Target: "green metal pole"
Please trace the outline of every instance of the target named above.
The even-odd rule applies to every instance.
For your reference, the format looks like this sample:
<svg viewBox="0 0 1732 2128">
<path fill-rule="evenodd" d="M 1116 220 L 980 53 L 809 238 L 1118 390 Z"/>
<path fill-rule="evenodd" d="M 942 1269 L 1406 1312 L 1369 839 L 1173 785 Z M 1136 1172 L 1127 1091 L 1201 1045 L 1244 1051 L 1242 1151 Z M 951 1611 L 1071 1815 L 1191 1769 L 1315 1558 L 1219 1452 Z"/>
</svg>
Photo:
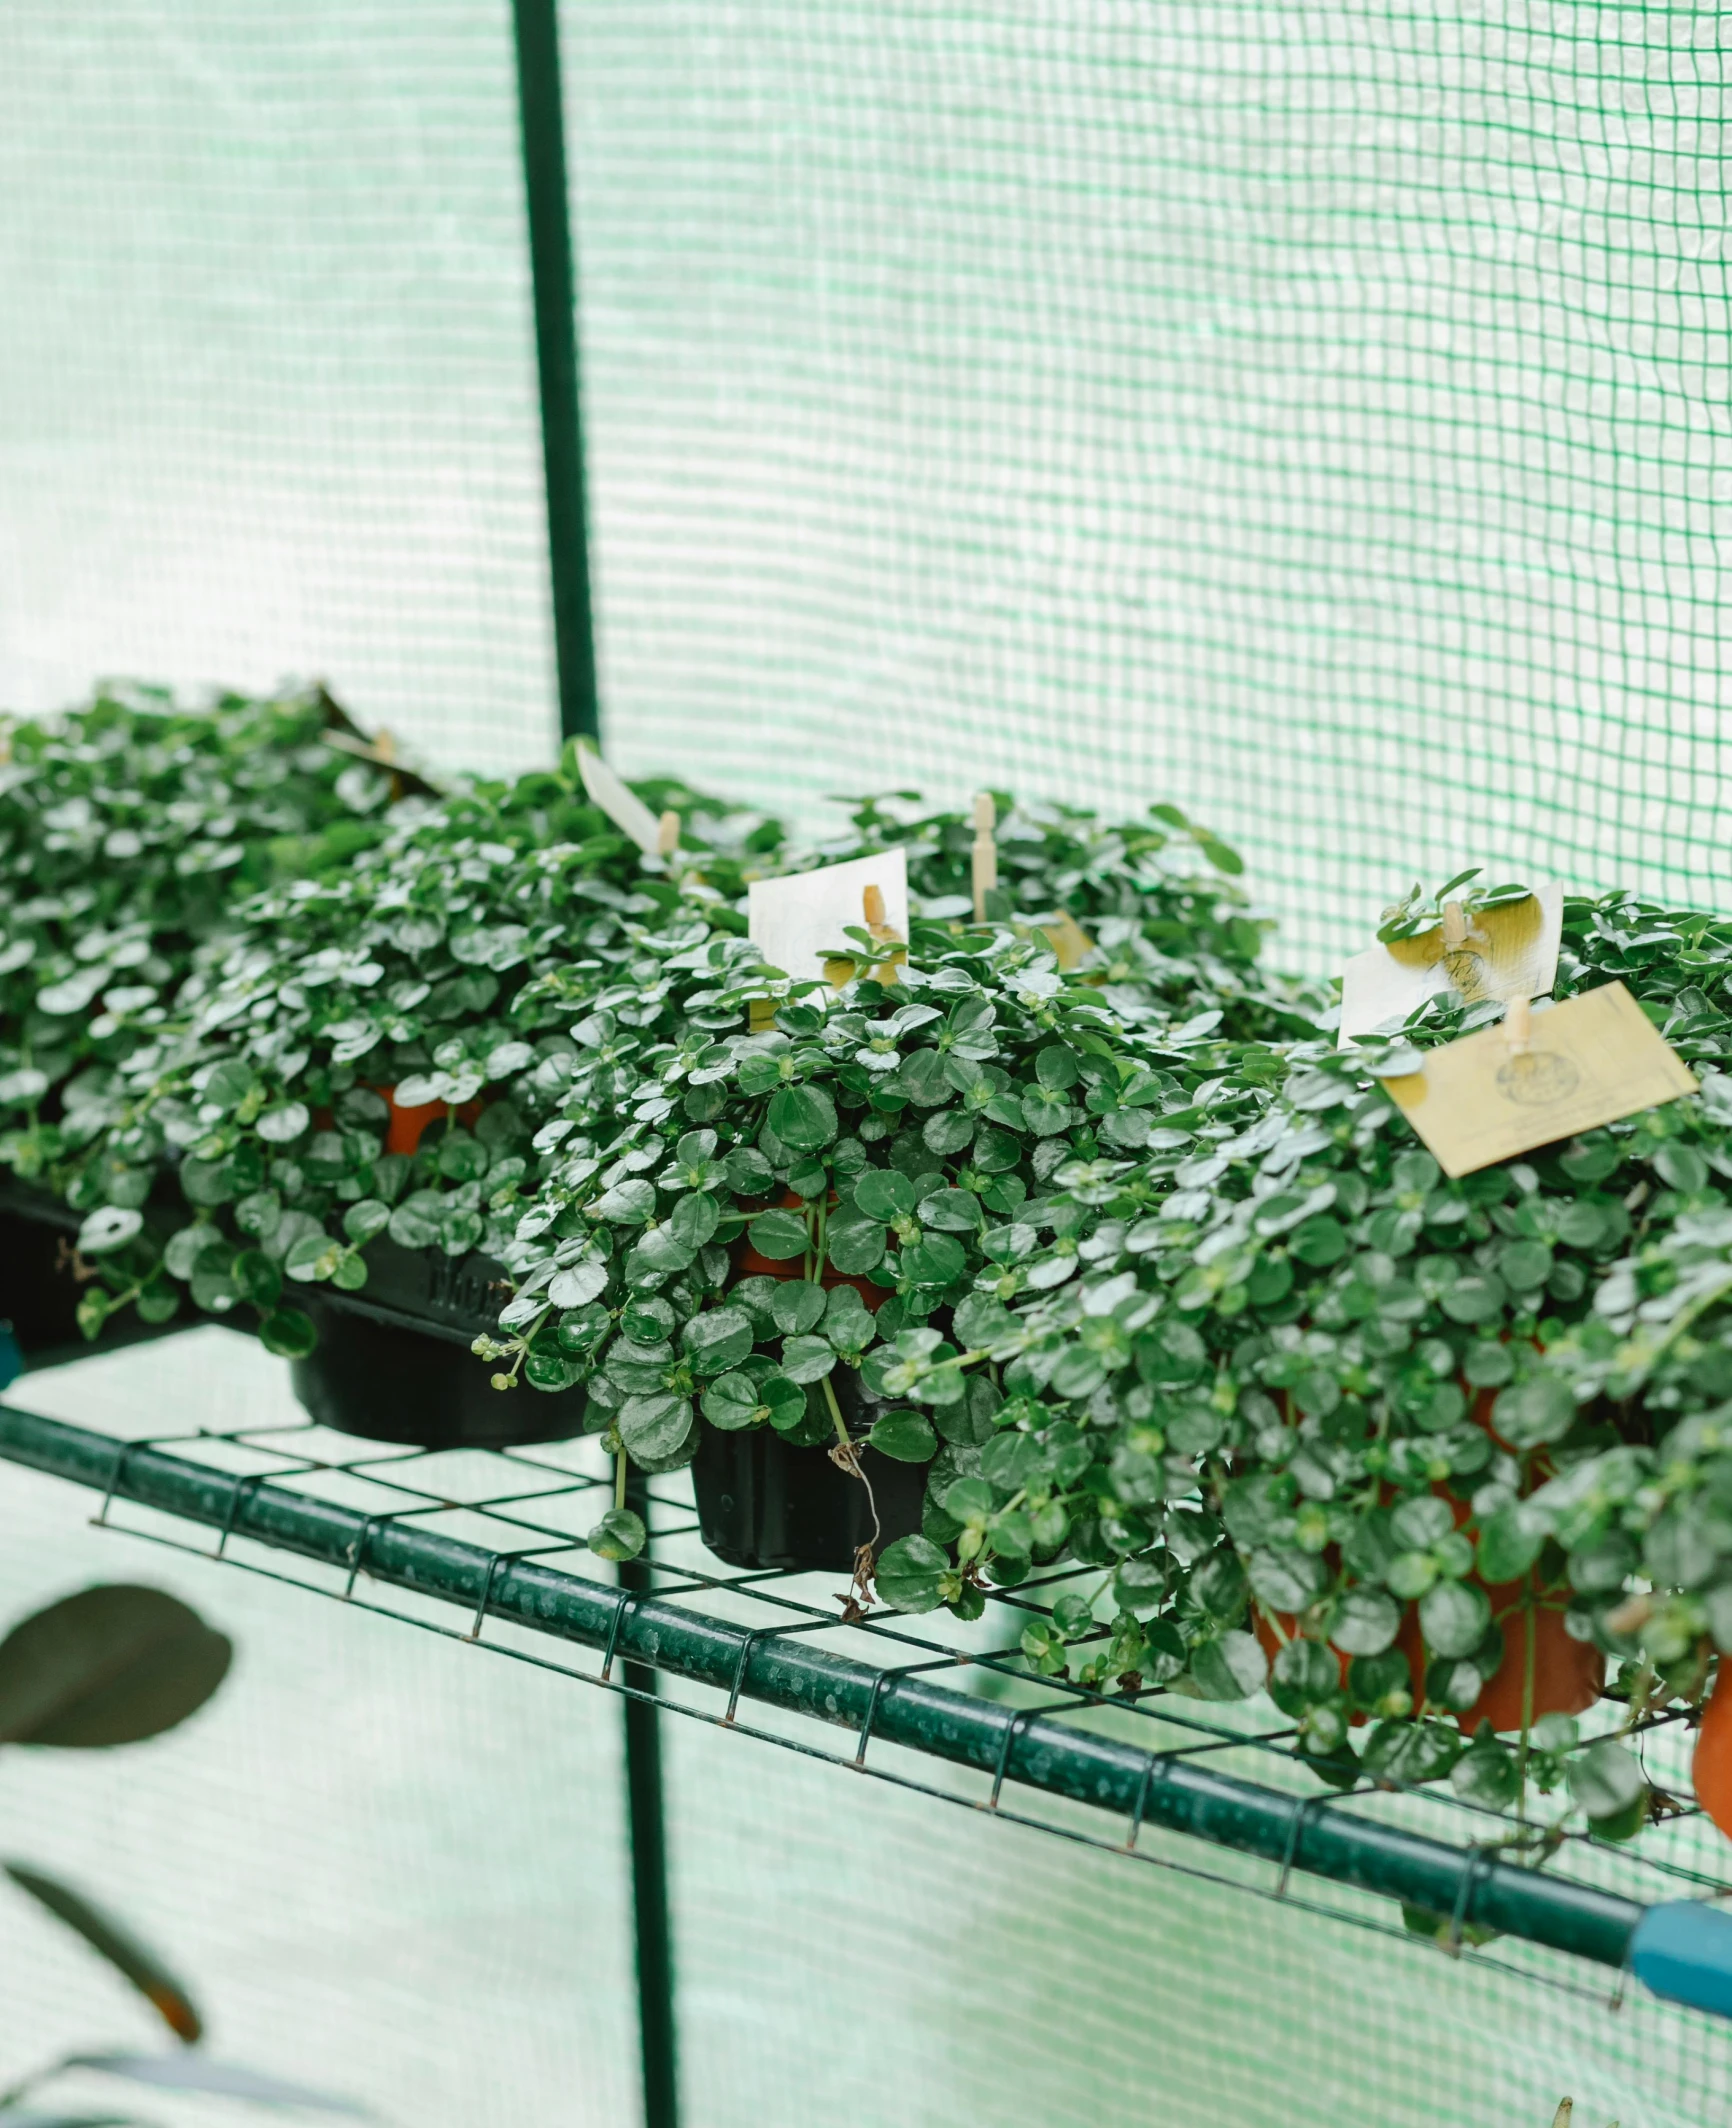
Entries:
<svg viewBox="0 0 1732 2128">
<path fill-rule="evenodd" d="M 560 70 L 557 0 L 513 0 L 517 70 L 539 381 L 554 634 L 562 737 L 600 736 L 589 558 L 576 325 L 576 301 Z"/>
<path fill-rule="evenodd" d="M 627 1661 L 622 1676 L 634 1695 L 625 1698 L 625 1744 L 645 2128 L 678 2128 L 678 2088 L 673 1951 L 668 1891 L 666 1833 L 655 1669 Z M 621 1562 L 618 1577 L 622 1591 L 646 1592 L 654 1585 L 646 1559 Z M 644 1478 L 634 1470 L 628 1482 L 627 1504 L 649 1524 L 649 1505 Z"/>
</svg>

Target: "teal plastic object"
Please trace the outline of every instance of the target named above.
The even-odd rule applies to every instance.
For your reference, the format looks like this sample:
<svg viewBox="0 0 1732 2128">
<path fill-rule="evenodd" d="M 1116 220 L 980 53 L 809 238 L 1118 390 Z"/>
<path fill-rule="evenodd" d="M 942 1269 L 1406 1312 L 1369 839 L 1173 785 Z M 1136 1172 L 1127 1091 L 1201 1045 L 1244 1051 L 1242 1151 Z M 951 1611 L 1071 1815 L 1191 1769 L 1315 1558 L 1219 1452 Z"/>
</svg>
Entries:
<svg viewBox="0 0 1732 2128">
<path fill-rule="evenodd" d="M 1660 1904 L 1648 1909 L 1631 1937 L 1630 1968 L 1652 1993 L 1666 2000 L 1725 2017 L 1732 2017 L 1732 1913 L 1695 1900 Z"/>
<path fill-rule="evenodd" d="M 0 1319 L 0 1391 L 24 1373 L 23 1355 L 10 1323 Z"/>
</svg>

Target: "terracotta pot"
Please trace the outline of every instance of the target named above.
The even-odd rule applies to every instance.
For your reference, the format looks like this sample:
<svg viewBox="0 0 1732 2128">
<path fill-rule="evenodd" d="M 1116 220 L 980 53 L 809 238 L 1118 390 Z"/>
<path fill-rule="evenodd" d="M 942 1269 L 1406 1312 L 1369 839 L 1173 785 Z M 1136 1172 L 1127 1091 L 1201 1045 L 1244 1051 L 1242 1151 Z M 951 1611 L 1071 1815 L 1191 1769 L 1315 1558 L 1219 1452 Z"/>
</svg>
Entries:
<svg viewBox="0 0 1732 2128">
<path fill-rule="evenodd" d="M 389 1111 L 383 1151 L 411 1156 L 417 1151 L 421 1137 L 426 1128 L 446 1117 L 448 1104 L 437 1102 L 404 1107 L 395 1102 L 395 1087 L 373 1084 L 366 1089 L 386 1100 Z M 483 1104 L 477 1100 L 460 1105 L 456 1112 L 456 1121 L 465 1127 L 471 1127 L 482 1112 Z M 313 1110 L 314 1129 L 330 1130 L 334 1123 L 334 1113 L 328 1106 Z"/>
<path fill-rule="evenodd" d="M 423 1131 L 431 1125 L 444 1120 L 447 1114 L 447 1103 L 437 1102 L 405 1107 L 395 1101 L 395 1087 L 380 1086 L 372 1089 L 387 1101 L 390 1110 L 384 1151 L 412 1156 L 417 1151 Z M 482 1105 L 478 1100 L 463 1104 L 456 1110 L 456 1121 L 465 1127 L 471 1127 L 481 1113 Z"/>
<path fill-rule="evenodd" d="M 1706 1704 L 1698 1732 L 1692 1762 L 1692 1778 L 1698 1803 L 1721 1832 L 1732 1838 L 1732 1663 L 1722 1654 L 1714 1688 Z"/>
<path fill-rule="evenodd" d="M 772 1260 L 761 1255 L 749 1242 L 749 1229 L 732 1246 L 731 1255 L 737 1278 L 756 1275 L 787 1281 L 800 1281 L 805 1275 L 800 1260 Z M 843 1286 L 851 1286 L 858 1292 L 869 1312 L 874 1313 L 891 1296 L 888 1289 L 875 1285 L 866 1276 L 841 1273 L 826 1263 L 817 1282 L 827 1291 Z M 799 1209 L 806 1201 L 788 1191 L 781 1199 L 779 1208 Z"/>
<path fill-rule="evenodd" d="M 1472 1735 L 1483 1720 L 1500 1732 L 1521 1730 L 1529 1635 L 1534 1641 L 1534 1681 L 1531 1714 L 1535 1720 L 1548 1713 L 1578 1715 L 1596 1703 L 1605 1678 L 1605 1657 L 1599 1649 L 1570 1636 L 1560 1610 L 1536 1604 L 1502 1618 L 1506 1656 L 1471 1707 L 1453 1716 L 1464 1733 Z M 1408 1657 L 1417 1700 L 1428 1662 L 1415 1606 L 1407 1606 L 1395 1645 Z M 1525 1595 L 1522 1581 L 1491 1586 L 1472 1573 L 1467 1579 L 1486 1593 L 1495 1617 L 1513 1610 Z M 1497 1391 L 1483 1388 L 1473 1395 L 1470 1418 L 1505 1449 L 1509 1447 L 1491 1424 Z M 1253 1623 L 1257 1638 L 1272 1662 L 1281 1642 L 1260 1614 Z M 1458 1528 L 1470 1518 L 1472 1509 L 1439 1484 L 1431 1490 L 1448 1503 Z M 1281 1629 L 1291 1637 L 1298 1621 L 1280 1614 Z M 1349 1657 L 1340 1656 L 1341 1676 L 1345 1686 Z M 1356 1727 L 1368 1717 L 1354 1715 Z M 1732 1734 L 1731 1712 L 1725 1719 Z"/>
<path fill-rule="evenodd" d="M 1553 1714 L 1578 1715 L 1597 1703 L 1605 1673 L 1605 1655 L 1594 1645 L 1576 1640 L 1568 1633 L 1561 1610 L 1536 1604 L 1502 1620 L 1506 1656 L 1472 1707 L 1455 1717 L 1463 1732 L 1471 1735 L 1484 1720 L 1501 1733 L 1521 1730 L 1529 1636 L 1533 1638 L 1534 1678 L 1532 1718 Z M 1495 1612 L 1504 1612 L 1521 1598 L 1522 1584 L 1484 1585 Z"/>
</svg>

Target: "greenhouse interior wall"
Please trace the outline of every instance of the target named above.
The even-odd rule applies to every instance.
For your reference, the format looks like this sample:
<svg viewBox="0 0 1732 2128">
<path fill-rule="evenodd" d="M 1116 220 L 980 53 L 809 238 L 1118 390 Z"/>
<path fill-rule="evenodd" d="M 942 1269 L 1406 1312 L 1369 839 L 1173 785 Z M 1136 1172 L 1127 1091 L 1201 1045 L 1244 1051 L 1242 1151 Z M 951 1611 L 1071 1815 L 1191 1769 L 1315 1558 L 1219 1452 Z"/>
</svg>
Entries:
<svg viewBox="0 0 1732 2128">
<path fill-rule="evenodd" d="M 985 785 L 1120 808 L 1174 801 L 1242 850 L 1291 965 L 1332 970 L 1407 885 L 1477 863 L 1726 908 L 1721 516 L 1732 486 L 1722 154 L 1725 69 L 1712 13 L 1557 1 L 1504 8 L 904 0 L 592 0 L 561 14 L 603 741 L 625 772 L 678 771 L 823 831 L 840 795 L 906 787 L 957 804 Z M 108 673 L 252 687 L 310 675 L 433 764 L 520 771 L 558 746 L 537 388 L 510 11 L 500 0 L 19 4 L 0 35 L 0 704 L 51 710 Z M 1699 2128 L 1732 2101 L 1732 2052 L 1684 2012 L 1561 1994 L 951 1811 L 692 1723 L 665 1723 L 685 2120 L 936 2122 L 979 2110 L 1004 2128 L 1544 2124 L 1567 2093 L 1579 2124 Z M 206 1982 L 225 2050 L 333 2085 L 422 2128 L 633 2119 L 638 2100 L 618 1723 L 609 1701 L 263 1582 L 126 1551 L 64 1487 L 1 1469 L 3 1612 L 127 1571 L 183 1592 L 238 1641 L 237 1677 L 198 1725 L 111 1761 L 0 1756 L 4 1845 L 106 1889 Z M 289 1407 L 284 1364 L 218 1329 L 78 1363 L 32 1388 L 36 1408 L 73 1418 L 168 1397 L 185 1420 Z M 0 2083 L 56 2042 L 139 2041 L 147 2024 L 72 1942 L 0 1928 Z M 201 2128 L 221 2107 L 180 2099 L 168 2119 Z"/>
</svg>

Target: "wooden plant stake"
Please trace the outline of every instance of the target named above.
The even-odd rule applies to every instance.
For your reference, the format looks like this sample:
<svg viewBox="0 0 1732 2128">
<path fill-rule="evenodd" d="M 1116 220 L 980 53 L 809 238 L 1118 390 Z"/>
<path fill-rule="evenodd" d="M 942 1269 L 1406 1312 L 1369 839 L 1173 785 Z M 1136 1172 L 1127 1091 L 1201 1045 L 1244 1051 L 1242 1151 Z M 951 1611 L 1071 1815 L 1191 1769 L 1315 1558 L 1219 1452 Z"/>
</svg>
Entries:
<svg viewBox="0 0 1732 2128">
<path fill-rule="evenodd" d="M 998 887 L 997 847 L 995 838 L 996 806 L 991 792 L 983 791 L 975 797 L 973 811 L 974 838 L 971 855 L 973 913 L 976 924 L 987 920 L 987 896 Z"/>
</svg>

